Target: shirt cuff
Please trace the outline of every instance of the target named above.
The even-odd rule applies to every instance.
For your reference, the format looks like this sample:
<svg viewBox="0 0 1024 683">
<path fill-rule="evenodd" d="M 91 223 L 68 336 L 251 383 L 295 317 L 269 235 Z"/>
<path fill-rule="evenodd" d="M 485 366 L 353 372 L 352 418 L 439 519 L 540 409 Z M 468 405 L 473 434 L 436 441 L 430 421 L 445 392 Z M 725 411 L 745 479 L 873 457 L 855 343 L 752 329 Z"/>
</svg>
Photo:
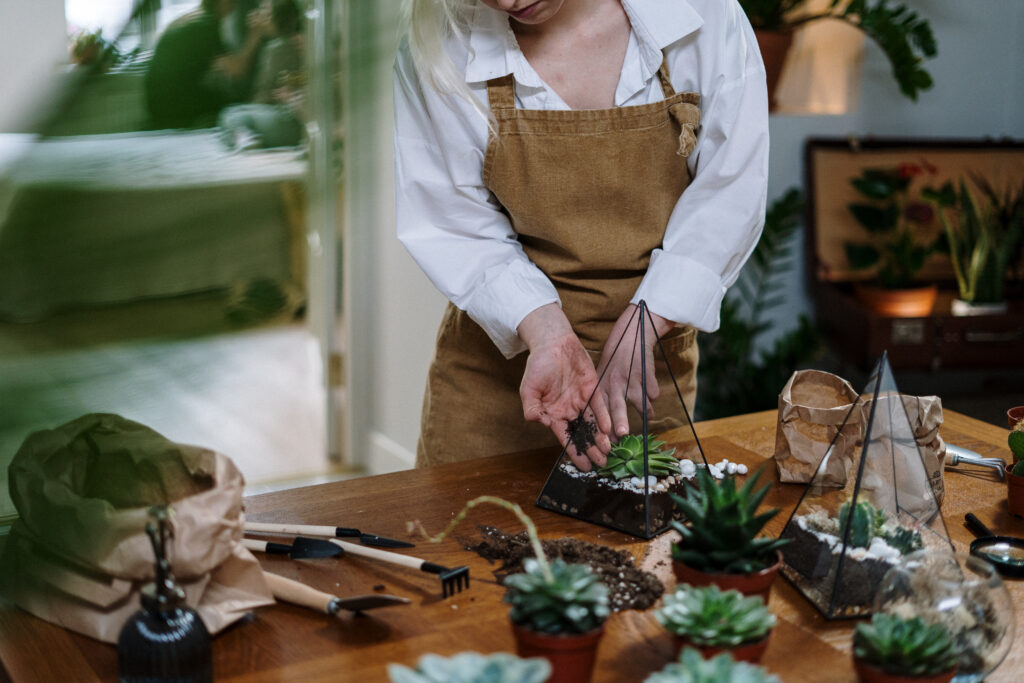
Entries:
<svg viewBox="0 0 1024 683">
<path fill-rule="evenodd" d="M 679 324 L 692 326 L 702 331 L 713 332 L 719 327 L 721 305 L 727 289 L 723 284 L 718 274 L 692 259 L 659 249 L 653 251 L 646 274 L 630 303 L 639 304 L 643 299 L 650 311 Z"/>
<path fill-rule="evenodd" d="M 483 281 L 462 304 L 469 317 L 484 330 L 505 358 L 511 358 L 528 349 L 517 333 L 518 326 L 529 313 L 543 305 L 561 302 L 557 292 L 550 280 L 532 262 L 514 261 L 506 265 L 489 269 L 485 273 Z"/>
</svg>

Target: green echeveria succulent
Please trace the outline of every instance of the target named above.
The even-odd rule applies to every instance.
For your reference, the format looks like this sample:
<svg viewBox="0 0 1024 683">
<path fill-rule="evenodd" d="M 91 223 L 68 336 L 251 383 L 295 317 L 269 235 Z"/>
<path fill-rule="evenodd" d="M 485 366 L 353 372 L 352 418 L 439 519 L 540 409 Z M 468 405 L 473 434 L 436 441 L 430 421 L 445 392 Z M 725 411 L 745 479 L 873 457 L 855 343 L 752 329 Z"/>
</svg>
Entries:
<svg viewBox="0 0 1024 683">
<path fill-rule="evenodd" d="M 550 561 L 551 582 L 545 577 L 536 559 L 531 558 L 524 561 L 524 572 L 507 576 L 504 582 L 508 590 L 503 600 L 511 604 L 510 617 L 512 622 L 533 632 L 551 634 L 578 634 L 588 632 L 602 625 L 610 613 L 608 589 L 587 565 L 569 564 L 557 558 Z"/>
<path fill-rule="evenodd" d="M 1018 476 L 1024 476 L 1024 457 L 1023 459 L 1018 460 L 1010 470 L 1013 475 Z"/>
<path fill-rule="evenodd" d="M 683 538 L 672 546 L 672 558 L 700 571 L 727 573 L 754 573 L 774 564 L 777 550 L 788 543 L 789 539 L 757 538 L 765 524 L 778 513 L 777 507 L 757 515 L 757 508 L 770 488 L 768 484 L 754 492 L 754 487 L 761 474 L 757 472 L 738 490 L 734 475 L 726 474 L 719 482 L 704 468 L 697 468 L 697 486 L 690 485 L 685 498 L 670 493 L 676 506 L 685 516 L 688 523 L 672 522 L 672 526 Z"/>
<path fill-rule="evenodd" d="M 680 655 L 679 661 L 668 664 L 662 670 L 647 677 L 643 683 L 781 683 L 779 678 L 767 672 L 764 668 L 745 662 L 737 662 L 726 652 L 707 660 L 703 659 L 699 652 L 691 648 L 685 648 Z"/>
<path fill-rule="evenodd" d="M 875 613 L 870 623 L 858 623 L 854 633 L 854 653 L 856 657 L 890 674 L 906 676 L 929 676 L 950 670 L 956 665 L 958 658 L 957 652 L 946 628 L 940 624 L 927 624 L 920 618 L 903 619 L 894 615 Z"/>
<path fill-rule="evenodd" d="M 692 587 L 684 583 L 672 593 L 665 596 L 662 607 L 655 611 L 656 620 L 667 630 L 690 641 L 695 645 L 728 648 L 758 641 L 765 637 L 775 625 L 775 618 L 759 596 L 744 596 L 735 590 L 722 591 L 716 586 Z"/>
<path fill-rule="evenodd" d="M 1024 459 L 1024 420 L 1020 420 L 1015 425 L 1008 435 L 1008 444 L 1013 455 L 1015 462 L 1018 462 Z"/>
<path fill-rule="evenodd" d="M 605 466 L 596 470 L 599 474 L 620 479 L 628 477 L 645 477 L 643 439 L 641 435 L 627 435 L 611 448 Z M 674 456 L 675 448 L 661 450 L 667 443 L 657 439 L 652 435 L 648 435 L 648 460 L 647 473 L 659 478 L 682 472 L 678 461 Z"/>
<path fill-rule="evenodd" d="M 399 664 L 388 664 L 387 671 L 391 683 L 541 683 L 550 677 L 551 666 L 548 660 L 543 658 L 524 659 L 508 653 L 496 653 L 485 656 L 475 652 L 464 652 L 447 657 L 432 654 L 422 655 L 415 670 Z"/>
</svg>

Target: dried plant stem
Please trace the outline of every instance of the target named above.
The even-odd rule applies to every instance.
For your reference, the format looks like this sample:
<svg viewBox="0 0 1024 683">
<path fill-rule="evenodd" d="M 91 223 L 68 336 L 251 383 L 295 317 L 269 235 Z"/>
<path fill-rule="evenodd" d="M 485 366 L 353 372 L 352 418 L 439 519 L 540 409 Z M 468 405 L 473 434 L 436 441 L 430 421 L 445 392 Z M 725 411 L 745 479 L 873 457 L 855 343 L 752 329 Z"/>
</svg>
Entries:
<svg viewBox="0 0 1024 683">
<path fill-rule="evenodd" d="M 494 496 L 483 495 L 469 501 L 457 515 L 452 519 L 444 530 L 435 536 L 430 535 L 418 519 L 414 525 L 430 543 L 439 543 L 466 517 L 471 509 L 483 503 L 489 503 L 505 509 L 513 513 L 524 524 L 540 568 L 546 580 L 550 582 L 554 580 L 548 561 L 544 553 L 535 525 L 529 517 L 524 513 L 519 505 Z"/>
</svg>

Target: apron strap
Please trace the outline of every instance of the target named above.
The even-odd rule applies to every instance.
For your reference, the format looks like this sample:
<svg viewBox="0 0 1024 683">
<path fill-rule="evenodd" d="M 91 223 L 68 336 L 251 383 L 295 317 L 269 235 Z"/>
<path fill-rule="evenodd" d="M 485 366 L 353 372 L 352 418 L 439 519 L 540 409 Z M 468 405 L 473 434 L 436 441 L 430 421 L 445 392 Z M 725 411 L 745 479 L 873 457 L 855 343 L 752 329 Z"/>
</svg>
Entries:
<svg viewBox="0 0 1024 683">
<path fill-rule="evenodd" d="M 511 109 L 515 110 L 514 89 L 514 78 L 512 74 L 508 74 L 504 76 L 488 80 L 487 83 L 487 89 L 490 109 L 492 113 L 497 114 L 497 112 Z"/>
<path fill-rule="evenodd" d="M 663 60 L 658 71 L 658 75 L 665 99 L 668 99 L 673 96 L 675 92 L 670 80 L 667 59 L 667 57 L 663 56 Z"/>
</svg>

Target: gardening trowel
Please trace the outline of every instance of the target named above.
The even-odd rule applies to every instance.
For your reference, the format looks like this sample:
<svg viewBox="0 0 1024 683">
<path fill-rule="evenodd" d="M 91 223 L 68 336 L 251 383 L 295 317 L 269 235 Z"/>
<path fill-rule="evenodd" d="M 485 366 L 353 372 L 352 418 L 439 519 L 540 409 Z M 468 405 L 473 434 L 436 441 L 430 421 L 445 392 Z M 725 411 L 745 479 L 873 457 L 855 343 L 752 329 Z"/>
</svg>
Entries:
<svg viewBox="0 0 1024 683">
<path fill-rule="evenodd" d="M 248 538 L 243 539 L 244 546 L 252 551 L 270 554 L 286 554 L 292 559 L 314 559 L 340 556 L 344 554 L 344 549 L 326 540 L 297 537 L 291 545 Z"/>
<path fill-rule="evenodd" d="M 263 575 L 275 599 L 305 607 L 333 616 L 342 610 L 360 612 L 381 607 L 410 604 L 409 599 L 387 594 L 371 594 L 342 598 L 320 591 L 300 582 L 285 578 L 279 575 L 264 571 Z"/>
<path fill-rule="evenodd" d="M 246 532 L 307 536 L 327 538 L 356 538 L 363 545 L 391 548 L 404 548 L 415 547 L 412 543 L 361 532 L 359 529 L 321 525 L 277 524 L 272 523 L 248 522 L 244 523 Z"/>
</svg>

